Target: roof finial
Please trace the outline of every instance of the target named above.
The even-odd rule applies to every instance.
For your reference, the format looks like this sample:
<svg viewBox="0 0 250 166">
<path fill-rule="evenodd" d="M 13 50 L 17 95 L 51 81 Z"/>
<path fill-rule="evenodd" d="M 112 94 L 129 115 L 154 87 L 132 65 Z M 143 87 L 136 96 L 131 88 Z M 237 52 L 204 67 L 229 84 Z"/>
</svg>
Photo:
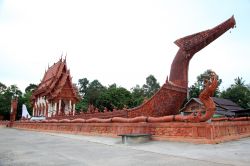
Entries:
<svg viewBox="0 0 250 166">
<path fill-rule="evenodd" d="M 62 61 L 63 51 L 62 52 L 61 56 L 60 61 Z"/>
<path fill-rule="evenodd" d="M 66 53 L 65 57 L 64 62 L 66 62 L 67 52 Z"/>
</svg>

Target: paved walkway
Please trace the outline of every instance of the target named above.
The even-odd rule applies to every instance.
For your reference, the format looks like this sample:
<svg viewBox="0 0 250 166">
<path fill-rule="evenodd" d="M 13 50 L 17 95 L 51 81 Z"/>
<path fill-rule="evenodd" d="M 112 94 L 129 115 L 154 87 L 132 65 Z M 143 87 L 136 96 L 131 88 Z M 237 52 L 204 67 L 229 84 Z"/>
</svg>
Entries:
<svg viewBox="0 0 250 166">
<path fill-rule="evenodd" d="M 68 134 L 61 134 L 37 132 L 13 129 L 0 127 L 0 166 L 31 166 L 35 165 L 38 166 L 55 165 L 70 166 L 68 165 L 81 166 L 140 166 L 167 165 L 178 166 L 182 165 L 189 166 L 227 166 L 232 165 L 243 166 L 249 166 L 250 160 L 250 138 L 241 139 L 241 140 L 214 145 L 182 143 L 163 141 L 152 141 L 148 143 L 133 145 L 123 145 L 120 138 L 72 135 Z"/>
</svg>

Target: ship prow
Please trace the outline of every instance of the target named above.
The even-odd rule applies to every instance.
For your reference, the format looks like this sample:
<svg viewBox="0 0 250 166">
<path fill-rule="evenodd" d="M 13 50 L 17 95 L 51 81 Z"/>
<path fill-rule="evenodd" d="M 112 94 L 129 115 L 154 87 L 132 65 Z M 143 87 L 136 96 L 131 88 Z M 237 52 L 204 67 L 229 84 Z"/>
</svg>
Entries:
<svg viewBox="0 0 250 166">
<path fill-rule="evenodd" d="M 188 73 L 189 61 L 192 59 L 193 55 L 208 45 L 227 31 L 231 28 L 234 28 L 236 23 L 233 15 L 232 17 L 211 29 L 207 30 L 184 37 L 179 39 L 174 42 L 180 48 L 175 57 L 172 63 L 171 68 L 169 80 L 167 78 L 166 82 L 155 95 L 145 103 L 140 106 L 133 109 L 128 110 L 128 117 L 133 118 L 131 117 L 144 116 L 153 116 L 153 117 L 178 114 L 180 108 L 185 100 L 187 96 L 188 82 Z"/>
<path fill-rule="evenodd" d="M 190 35 L 187 36 L 179 39 L 174 42 L 177 46 L 183 50 L 192 54 L 193 54 L 199 51 L 205 47 L 216 39 L 228 30 L 235 27 L 236 23 L 234 16 L 234 14 L 232 17 L 222 23 L 211 29 L 206 30 L 201 32 Z"/>
</svg>

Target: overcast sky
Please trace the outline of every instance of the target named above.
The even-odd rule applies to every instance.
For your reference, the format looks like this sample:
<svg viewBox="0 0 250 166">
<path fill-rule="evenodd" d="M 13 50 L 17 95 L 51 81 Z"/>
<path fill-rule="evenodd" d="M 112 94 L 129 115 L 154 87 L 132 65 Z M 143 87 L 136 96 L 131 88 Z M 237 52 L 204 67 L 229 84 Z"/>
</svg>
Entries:
<svg viewBox="0 0 250 166">
<path fill-rule="evenodd" d="M 112 1 L 102 0 L 98 1 L 94 0 L 85 1 L 80 0 L 0 0 L 0 81 L 8 86 L 15 83 L 22 91 L 31 83 L 39 84 L 45 70 L 60 58 L 62 53 L 67 56 L 67 63 L 73 77 L 73 82 L 77 83 L 79 79 L 85 77 L 91 80 L 97 79 L 105 86 L 115 83 L 128 89 L 132 88 L 137 84 L 141 85 L 145 83 L 145 78 L 152 73 L 162 85 L 170 71 L 170 66 L 178 48 L 173 42 L 182 37 L 214 27 L 234 15 L 236 20 L 236 28 L 229 31 L 195 55 L 191 61 L 189 71 L 189 86 L 194 83 L 198 75 L 209 69 L 214 70 L 223 81 L 220 89 L 227 89 L 237 76 L 243 77 L 246 83 L 250 83 L 250 0 L 174 0 L 158 1 L 136 0 Z"/>
</svg>

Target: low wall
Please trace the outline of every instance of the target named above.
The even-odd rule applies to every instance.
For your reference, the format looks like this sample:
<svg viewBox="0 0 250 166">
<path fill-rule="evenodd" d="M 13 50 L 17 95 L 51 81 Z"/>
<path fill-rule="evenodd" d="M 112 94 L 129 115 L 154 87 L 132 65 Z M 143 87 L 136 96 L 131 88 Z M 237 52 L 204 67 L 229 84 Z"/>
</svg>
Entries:
<svg viewBox="0 0 250 166">
<path fill-rule="evenodd" d="M 0 119 L 0 126 L 7 126 L 9 123 L 9 121 L 1 121 Z"/>
<path fill-rule="evenodd" d="M 218 122 L 213 122 L 209 123 L 205 122 L 199 123 L 174 122 L 162 123 L 151 123 L 147 122 L 131 123 L 86 123 L 58 122 L 15 122 L 13 125 L 14 128 L 34 130 L 39 131 L 54 132 L 67 133 L 89 135 L 95 135 L 116 136 L 120 134 L 141 133 L 145 133 L 152 134 L 154 140 L 166 140 L 187 142 L 202 143 L 206 143 L 213 144 L 231 140 L 238 139 L 244 137 L 250 136 L 250 121 L 220 121 Z"/>
</svg>

